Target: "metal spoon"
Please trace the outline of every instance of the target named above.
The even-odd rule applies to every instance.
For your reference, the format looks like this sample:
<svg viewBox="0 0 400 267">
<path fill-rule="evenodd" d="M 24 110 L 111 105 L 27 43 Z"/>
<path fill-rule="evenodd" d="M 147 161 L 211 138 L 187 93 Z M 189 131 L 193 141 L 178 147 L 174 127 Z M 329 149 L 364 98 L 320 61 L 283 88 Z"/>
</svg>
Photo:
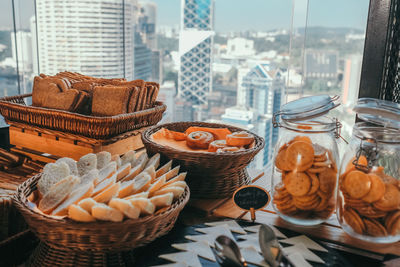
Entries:
<svg viewBox="0 0 400 267">
<path fill-rule="evenodd" d="M 279 266 L 281 262 L 286 264 L 284 266 L 295 266 L 286 256 L 283 252 L 281 247 L 272 228 L 264 224 L 261 224 L 259 232 L 259 242 L 261 251 L 265 261 L 273 267 Z"/>
<path fill-rule="evenodd" d="M 261 251 L 263 256 L 266 261 L 270 266 L 275 267 L 279 265 L 280 259 L 278 259 L 280 253 L 279 243 L 278 242 L 275 234 L 271 228 L 263 224 L 261 224 L 259 231 L 259 242 Z"/>
<path fill-rule="evenodd" d="M 215 248 L 218 261 L 221 266 L 241 266 L 239 267 L 247 266 L 246 262 L 242 256 L 239 248 L 235 241 L 230 238 L 229 237 L 224 235 L 221 235 L 216 238 L 215 243 Z"/>
</svg>

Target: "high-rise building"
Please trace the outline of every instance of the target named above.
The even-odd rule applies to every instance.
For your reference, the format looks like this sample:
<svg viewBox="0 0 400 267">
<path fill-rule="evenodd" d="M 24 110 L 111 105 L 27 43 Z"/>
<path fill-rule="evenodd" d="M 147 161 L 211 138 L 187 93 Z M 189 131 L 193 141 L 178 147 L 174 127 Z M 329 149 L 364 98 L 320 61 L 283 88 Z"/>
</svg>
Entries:
<svg viewBox="0 0 400 267">
<path fill-rule="evenodd" d="M 181 28 L 179 40 L 179 47 L 180 67 L 178 77 L 178 89 L 179 95 L 194 104 L 205 104 L 206 100 L 207 94 L 212 91 L 212 53 L 214 30 L 214 0 L 182 0 L 181 19 Z"/>
<path fill-rule="evenodd" d="M 305 78 L 318 79 L 336 79 L 338 72 L 338 51 L 314 50 L 305 50 L 305 61 L 304 70 Z"/>
<path fill-rule="evenodd" d="M 273 149 L 278 139 L 279 128 L 274 128 L 272 122 L 272 117 L 274 113 L 280 110 L 280 107 L 283 101 L 285 86 L 285 82 L 279 70 L 272 68 L 269 64 L 263 63 L 255 66 L 243 77 L 241 86 L 246 92 L 246 106 L 254 109 L 257 114 L 256 128 L 255 131 L 257 133 L 265 139 L 265 147 L 260 158 L 262 158 L 262 162 L 263 166 L 267 164 L 271 158 Z"/>
<path fill-rule="evenodd" d="M 139 32 L 141 33 L 143 42 L 146 44 L 149 49 L 153 50 L 157 49 L 156 26 L 157 10 L 157 4 L 150 2 L 139 2 L 139 4 L 138 25 Z"/>
<path fill-rule="evenodd" d="M 162 55 L 160 51 L 158 50 L 153 50 L 152 53 L 152 73 L 151 80 L 155 82 L 157 82 L 161 84 L 163 82 L 162 79 L 163 75 L 162 66 Z"/>
<path fill-rule="evenodd" d="M 83 1 L 59 0 L 36 0 L 37 14 L 37 26 L 39 59 L 39 71 L 50 75 L 64 70 L 80 72 L 89 75 L 108 78 L 123 77 L 130 79 L 134 79 L 134 29 L 137 1 L 133 0 L 122 1 L 118 0 L 87 0 Z"/>
<path fill-rule="evenodd" d="M 162 102 L 167 105 L 167 109 L 163 115 L 163 117 L 160 123 L 166 123 L 173 122 L 174 120 L 174 111 L 175 101 L 174 101 L 176 93 L 176 86 L 174 82 L 172 81 L 167 81 L 161 85 L 157 100 Z"/>
<path fill-rule="evenodd" d="M 134 78 L 137 79 L 150 80 L 152 76 L 152 52 L 142 40 L 142 38 L 139 32 L 135 33 L 134 56 Z"/>
</svg>

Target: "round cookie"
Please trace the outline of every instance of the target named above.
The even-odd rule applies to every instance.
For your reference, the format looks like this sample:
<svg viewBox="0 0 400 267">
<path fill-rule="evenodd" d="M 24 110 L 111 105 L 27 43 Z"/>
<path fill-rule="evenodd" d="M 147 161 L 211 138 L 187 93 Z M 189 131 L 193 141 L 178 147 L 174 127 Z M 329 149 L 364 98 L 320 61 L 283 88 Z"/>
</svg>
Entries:
<svg viewBox="0 0 400 267">
<path fill-rule="evenodd" d="M 365 230 L 368 235 L 376 237 L 387 236 L 387 232 L 384 226 L 374 219 L 370 219 L 364 218 L 363 223 L 364 221 L 365 226 Z"/>
<path fill-rule="evenodd" d="M 390 184 L 386 184 L 386 188 L 383 197 L 379 200 L 373 203 L 374 207 L 380 210 L 385 211 L 390 211 L 398 209 L 400 204 L 400 192 L 398 188 L 394 185 Z"/>
<path fill-rule="evenodd" d="M 294 196 L 303 196 L 307 194 L 311 187 L 311 181 L 308 175 L 302 172 L 289 172 L 286 177 L 285 180 L 286 184 L 286 188 L 289 193 Z"/>
<path fill-rule="evenodd" d="M 301 141 L 296 141 L 289 145 L 286 152 L 286 160 L 291 170 L 296 170 L 299 172 L 304 171 L 311 167 L 313 163 L 314 157 L 314 150 L 311 144 L 307 142 Z"/>
<path fill-rule="evenodd" d="M 371 188 L 371 181 L 369 175 L 366 174 L 360 171 L 351 171 L 346 175 L 343 186 L 346 191 L 351 197 L 356 199 L 360 199 L 366 195 L 367 195 Z"/>
<path fill-rule="evenodd" d="M 377 201 L 382 198 L 385 193 L 385 185 L 382 181 L 380 177 L 374 174 L 369 174 L 369 177 L 371 181 L 371 187 L 370 191 L 361 199 L 369 203 L 371 203 Z"/>
</svg>

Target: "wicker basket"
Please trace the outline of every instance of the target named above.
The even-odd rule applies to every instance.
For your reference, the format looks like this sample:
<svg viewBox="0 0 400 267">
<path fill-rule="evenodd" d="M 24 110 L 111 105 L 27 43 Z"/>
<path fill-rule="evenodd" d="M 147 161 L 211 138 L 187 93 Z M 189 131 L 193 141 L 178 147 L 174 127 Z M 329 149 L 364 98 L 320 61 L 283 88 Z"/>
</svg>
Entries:
<svg viewBox="0 0 400 267">
<path fill-rule="evenodd" d="M 243 129 L 227 125 L 221 124 L 198 122 L 179 122 L 177 123 L 170 123 L 151 127 L 142 133 L 142 141 L 149 155 L 160 153 L 164 162 L 172 158 L 176 164 L 180 165 L 183 171 L 189 171 L 186 180 L 190 188 L 192 198 L 223 198 L 230 197 L 235 190 L 241 186 L 251 182 L 245 167 L 249 164 L 254 157 L 264 146 L 264 139 L 255 135 L 255 143 L 254 147 L 243 151 L 221 153 L 201 152 L 187 152 L 161 145 L 151 141 L 150 136 L 163 127 L 175 131 L 183 132 L 191 126 L 195 126 L 215 128 L 228 128 L 231 132 L 244 131 Z"/>
<path fill-rule="evenodd" d="M 39 174 L 29 179 L 19 186 L 16 193 L 13 197 L 13 202 L 17 208 L 23 215 L 28 225 L 38 238 L 48 246 L 55 250 L 62 251 L 66 254 L 80 255 L 83 257 L 91 257 L 93 253 L 98 256 L 102 254 L 111 253 L 119 253 L 123 251 L 127 251 L 146 244 L 163 235 L 170 231 L 174 225 L 179 214 L 189 199 L 190 193 L 188 187 L 179 199 L 174 202 L 169 209 L 156 215 L 152 215 L 137 219 L 129 219 L 122 222 L 103 222 L 81 223 L 66 219 L 59 220 L 47 217 L 34 211 L 27 206 L 27 197 L 36 189 L 36 185 L 42 174 Z"/>
<path fill-rule="evenodd" d="M 166 110 L 166 106 L 161 102 L 156 102 L 152 108 L 132 113 L 122 114 L 114 116 L 102 117 L 88 116 L 70 112 L 31 106 L 26 105 L 25 99 L 30 98 L 33 94 L 27 94 L 0 98 L 0 114 L 5 118 L 7 122 L 19 122 L 31 125 L 75 134 L 98 139 L 107 139 L 125 132 L 157 124 L 162 118 L 162 113 Z"/>
</svg>

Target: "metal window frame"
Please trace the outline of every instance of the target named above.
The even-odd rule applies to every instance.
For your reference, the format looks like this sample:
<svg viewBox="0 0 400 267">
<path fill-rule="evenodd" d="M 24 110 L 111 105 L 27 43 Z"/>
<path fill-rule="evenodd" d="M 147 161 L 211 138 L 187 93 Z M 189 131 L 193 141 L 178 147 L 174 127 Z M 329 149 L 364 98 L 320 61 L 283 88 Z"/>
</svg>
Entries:
<svg viewBox="0 0 400 267">
<path fill-rule="evenodd" d="M 393 51 L 392 44 L 396 41 L 393 37 L 394 24 L 393 21 L 398 11 L 396 7 L 400 5 L 400 0 L 370 0 L 366 33 L 360 82 L 359 93 L 359 98 L 366 97 L 381 99 L 392 100 L 390 96 L 392 90 L 393 92 L 393 81 L 388 80 L 388 75 L 395 70 L 389 65 L 390 57 L 397 51 Z"/>
</svg>

